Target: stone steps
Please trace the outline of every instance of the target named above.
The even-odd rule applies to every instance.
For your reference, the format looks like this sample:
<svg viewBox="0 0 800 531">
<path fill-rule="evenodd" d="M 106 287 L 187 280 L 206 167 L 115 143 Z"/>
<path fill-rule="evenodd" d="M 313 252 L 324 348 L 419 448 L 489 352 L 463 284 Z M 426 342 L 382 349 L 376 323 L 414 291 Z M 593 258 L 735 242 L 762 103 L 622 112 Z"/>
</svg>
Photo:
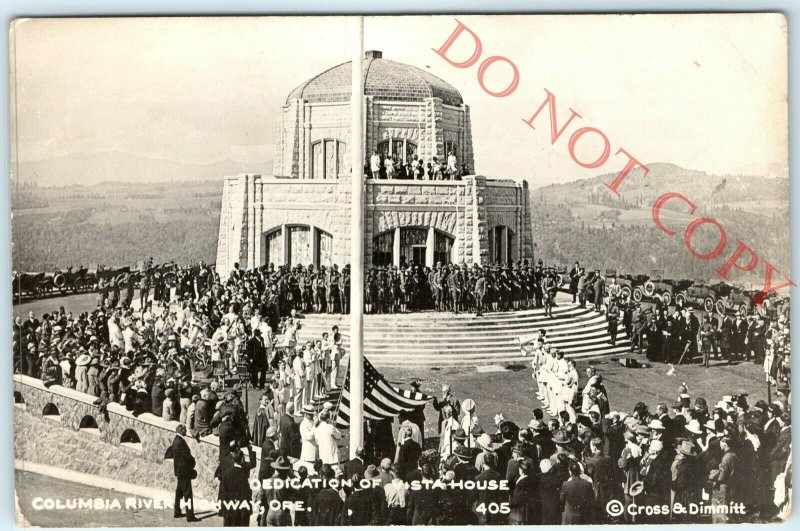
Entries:
<svg viewBox="0 0 800 531">
<path fill-rule="evenodd" d="M 527 310 L 486 315 L 482 317 L 431 312 L 397 315 L 366 315 L 364 321 L 364 343 L 365 355 L 375 366 L 471 366 L 504 363 L 529 363 L 530 359 L 521 354 L 520 339 L 535 337 L 540 329 L 547 330 L 547 339 L 555 348 L 563 350 L 568 358 L 582 359 L 623 354 L 629 347 L 629 341 L 621 330 L 615 347 L 610 344 L 605 317 L 591 309 L 563 303 L 554 313 L 554 317 L 545 317 L 543 310 Z M 334 324 L 339 326 L 345 350 L 349 350 L 349 317 L 338 315 L 310 315 L 303 316 L 300 340 L 320 338 L 323 332 L 329 332 Z"/>
</svg>

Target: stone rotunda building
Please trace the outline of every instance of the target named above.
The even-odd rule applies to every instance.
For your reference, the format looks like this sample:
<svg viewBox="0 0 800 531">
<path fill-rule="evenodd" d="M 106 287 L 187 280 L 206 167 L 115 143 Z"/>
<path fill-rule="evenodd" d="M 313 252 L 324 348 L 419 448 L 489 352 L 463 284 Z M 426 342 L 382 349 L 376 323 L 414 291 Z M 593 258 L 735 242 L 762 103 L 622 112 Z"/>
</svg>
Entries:
<svg viewBox="0 0 800 531">
<path fill-rule="evenodd" d="M 405 162 L 416 156 L 426 164 L 436 157 L 443 163 L 451 150 L 471 174 L 456 180 L 365 179 L 365 254 L 367 265 L 399 265 L 405 261 L 430 266 L 439 263 L 491 264 L 533 257 L 528 182 L 489 178 L 475 173 L 469 106 L 465 104 L 458 90 L 439 78 L 419 68 L 384 59 L 379 51 L 368 51 L 363 60 L 365 107 L 365 145 L 360 147 L 366 164 L 373 150 Z M 245 269 L 266 265 L 346 265 L 350 256 L 350 116 L 351 66 L 349 62 L 335 66 L 301 84 L 289 94 L 280 112 L 273 175 L 246 174 L 224 178 L 216 267 L 221 276 L 226 277 L 237 262 Z"/>
</svg>

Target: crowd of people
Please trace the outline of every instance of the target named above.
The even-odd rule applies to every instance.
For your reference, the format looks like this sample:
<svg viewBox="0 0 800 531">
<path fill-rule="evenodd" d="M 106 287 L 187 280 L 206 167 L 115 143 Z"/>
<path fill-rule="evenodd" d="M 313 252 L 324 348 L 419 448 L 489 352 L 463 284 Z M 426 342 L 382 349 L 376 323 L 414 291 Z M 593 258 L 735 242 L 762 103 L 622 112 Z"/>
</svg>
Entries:
<svg viewBox="0 0 800 531">
<path fill-rule="evenodd" d="M 466 164 L 459 164 L 458 160 L 453 151 L 449 151 L 445 161 L 440 161 L 438 156 L 434 156 L 431 162 L 426 163 L 414 153 L 405 163 L 395 155 L 390 155 L 374 150 L 364 167 L 364 173 L 367 178 L 374 179 L 402 179 L 425 180 L 461 180 L 462 176 L 471 174 Z"/>
<path fill-rule="evenodd" d="M 128 296 L 116 300 L 101 290 L 96 309 L 75 316 L 62 307 L 40 317 L 16 318 L 13 329 L 15 371 L 93 395 L 101 413 L 109 402 L 120 402 L 136 416 L 147 413 L 180 422 L 173 447 L 178 499 L 191 498 L 191 481 L 197 476 L 184 438 L 216 434 L 221 442 L 217 475 L 220 501 L 251 500 L 261 504 L 221 508 L 224 525 L 247 525 L 256 512 L 259 525 L 499 524 L 726 521 L 768 520 L 787 511 L 790 490 L 789 329 L 785 315 L 767 325 L 763 317 L 736 316 L 711 324 L 711 317 L 698 324 L 692 311 L 680 308 L 671 316 L 659 307 L 645 309 L 615 294 L 613 277 L 607 285 L 593 284 L 597 298 L 589 298 L 616 329 L 620 320 L 635 349 L 645 350 L 650 360 L 677 363 L 717 356 L 763 363 L 768 381 L 778 386 L 777 401 L 749 404 L 746 395 L 725 396 L 712 408 L 700 396 L 692 403 L 685 387 L 674 405 L 658 404 L 653 411 L 641 402 L 629 413 L 613 411 L 601 375 L 592 367 L 582 387 L 576 365 L 550 344 L 545 331 L 524 347 L 531 357 L 541 409 L 534 409 L 531 421 L 518 425 L 497 412 L 492 423 L 481 423 L 472 399 L 457 400 L 447 386 L 431 405 L 438 414 L 435 440 L 425 440 L 425 406 L 401 414 L 397 428 L 391 420 L 368 421 L 364 445 L 350 462 L 338 453 L 337 405 L 325 398 L 340 385 L 339 363 L 344 352 L 338 328 L 314 340 L 301 340 L 302 320 L 297 310 L 336 311 L 347 307 L 342 296 L 327 306 L 331 286 L 346 286 L 347 268 L 319 271 L 268 267 L 247 271 L 236 268 L 223 284 L 211 269 L 183 278 L 172 296 L 145 292 L 138 305 Z M 379 284 L 391 285 L 409 271 L 429 287 L 428 304 L 455 311 L 542 306 L 551 309 L 555 272 L 523 263 L 507 268 L 438 266 L 424 275 L 410 267 L 369 272 Z M 246 479 L 257 465 L 259 479 L 316 477 L 349 481 L 339 487 L 265 487 L 253 493 Z M 250 385 L 263 390 L 253 422 L 249 423 L 239 387 L 228 387 L 238 370 L 247 370 Z M 612 500 L 670 508 L 661 514 L 610 515 L 605 506 Z M 322 273 L 326 290 L 319 307 L 304 306 L 304 276 Z M 685 515 L 673 511 L 676 503 L 744 507 L 743 512 Z M 304 501 L 310 512 L 275 507 L 274 500 Z M 497 289 L 497 298 L 484 299 L 490 279 L 510 288 Z M 535 278 L 541 270 L 541 283 L 515 283 L 515 279 Z M 472 488 L 506 480 L 505 488 Z M 175 515 L 195 519 L 192 511 Z M 261 447 L 259 463 L 252 448 Z M 366 488 L 359 478 L 373 480 Z"/>
<path fill-rule="evenodd" d="M 438 412 L 438 446 L 432 448 L 418 423 L 420 412 L 424 428 L 424 409 L 403 415 L 387 448 L 371 455 L 360 447 L 352 460 L 341 459 L 336 447 L 338 432 L 331 424 L 331 404 L 305 409 L 299 426 L 289 410 L 273 425 L 266 424 L 272 413 L 269 399 L 263 398 L 249 439 L 231 440 L 220 457 L 220 501 L 232 502 L 221 509 L 225 525 L 248 526 L 252 518 L 260 526 L 349 525 L 500 525 L 648 523 L 761 522 L 786 517 L 791 509 L 791 416 L 788 392 L 769 404 L 762 400 L 750 405 L 746 394 L 724 396 L 712 406 L 702 396 L 693 400 L 684 386 L 674 404 L 660 403 L 651 410 L 644 402 L 637 403 L 631 412 L 612 411 L 599 374 L 590 367 L 587 381 L 568 411 L 553 403 L 555 395 L 541 394 L 550 411 L 533 408 L 531 420 L 521 426 L 498 413 L 490 424 L 479 421 L 475 402 L 469 398 L 459 401 L 446 384 L 432 405 Z M 258 466 L 259 489 L 248 480 L 249 470 Z M 261 461 L 256 461 L 253 444 L 261 447 Z"/>
</svg>

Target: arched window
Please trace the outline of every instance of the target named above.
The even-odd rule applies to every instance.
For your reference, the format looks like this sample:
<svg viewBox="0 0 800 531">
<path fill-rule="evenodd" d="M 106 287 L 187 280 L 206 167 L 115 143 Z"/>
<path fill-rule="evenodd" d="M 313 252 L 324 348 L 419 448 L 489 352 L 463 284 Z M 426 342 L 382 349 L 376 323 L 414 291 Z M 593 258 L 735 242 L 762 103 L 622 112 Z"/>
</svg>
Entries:
<svg viewBox="0 0 800 531">
<path fill-rule="evenodd" d="M 378 143 L 376 148 L 382 159 L 388 157 L 396 156 L 398 162 L 402 162 L 404 164 L 411 161 L 417 152 L 417 144 L 410 140 L 404 139 L 391 138 Z"/>
<path fill-rule="evenodd" d="M 120 446 L 133 450 L 137 452 L 142 452 L 142 445 L 139 437 L 135 430 L 129 428 L 124 430 L 120 438 Z"/>
<path fill-rule="evenodd" d="M 44 419 L 60 422 L 60 413 L 57 406 L 52 403 L 48 403 L 44 406 L 42 414 Z"/>
<path fill-rule="evenodd" d="M 81 420 L 79 426 L 79 431 L 95 435 L 100 435 L 100 430 L 98 425 L 94 417 L 90 415 L 85 415 Z"/>
<path fill-rule="evenodd" d="M 372 259 L 372 266 L 383 267 L 392 265 L 393 261 L 394 238 L 395 232 L 393 229 L 373 237 L 374 241 Z"/>
<path fill-rule="evenodd" d="M 79 429 L 99 429 L 99 427 L 93 416 L 87 415 L 82 418 L 80 422 Z"/>
<path fill-rule="evenodd" d="M 278 228 L 265 234 L 263 243 L 264 253 L 264 264 L 268 264 L 283 265 L 283 240 L 281 228 Z"/>
<path fill-rule="evenodd" d="M 263 234 L 261 260 L 264 265 L 273 264 L 277 267 L 281 265 L 300 265 L 307 266 L 313 263 L 317 268 L 321 265 L 331 266 L 333 261 L 333 237 L 330 233 L 311 225 L 302 225 L 298 224 L 277 227 Z"/>
<path fill-rule="evenodd" d="M 346 143 L 337 139 L 324 139 L 311 143 L 310 169 L 309 174 L 312 179 L 334 179 L 349 172 L 349 162 L 346 155 Z"/>
<path fill-rule="evenodd" d="M 489 229 L 488 237 L 489 245 L 489 259 L 490 263 L 498 263 L 511 264 L 516 254 L 514 251 L 514 243 L 515 235 L 509 227 L 503 225 L 499 225 Z"/>
<path fill-rule="evenodd" d="M 435 231 L 434 264 L 440 263 L 444 265 L 452 263 L 452 253 L 454 238 L 438 230 Z"/>
<path fill-rule="evenodd" d="M 127 443 L 140 444 L 141 442 L 139 437 L 136 431 L 130 428 L 124 430 L 120 438 L 120 443 Z"/>
<path fill-rule="evenodd" d="M 14 403 L 17 404 L 25 404 L 22 394 L 18 391 L 14 391 Z"/>
</svg>

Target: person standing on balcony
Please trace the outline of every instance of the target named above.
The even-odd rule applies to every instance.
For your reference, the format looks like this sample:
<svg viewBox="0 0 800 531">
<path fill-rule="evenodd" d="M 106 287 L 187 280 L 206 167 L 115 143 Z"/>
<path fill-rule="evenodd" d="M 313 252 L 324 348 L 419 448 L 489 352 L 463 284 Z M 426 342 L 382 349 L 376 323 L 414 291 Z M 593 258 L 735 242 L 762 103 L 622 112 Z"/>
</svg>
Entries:
<svg viewBox="0 0 800 531">
<path fill-rule="evenodd" d="M 370 158 L 370 165 L 371 177 L 374 179 L 378 179 L 380 176 L 381 162 L 381 158 L 377 151 L 378 150 L 374 150 L 372 155 Z"/>
<path fill-rule="evenodd" d="M 458 175 L 459 177 L 459 168 L 457 159 L 453 151 L 448 152 L 447 165 L 447 173 L 450 177 L 451 180 L 455 180 Z"/>
</svg>

